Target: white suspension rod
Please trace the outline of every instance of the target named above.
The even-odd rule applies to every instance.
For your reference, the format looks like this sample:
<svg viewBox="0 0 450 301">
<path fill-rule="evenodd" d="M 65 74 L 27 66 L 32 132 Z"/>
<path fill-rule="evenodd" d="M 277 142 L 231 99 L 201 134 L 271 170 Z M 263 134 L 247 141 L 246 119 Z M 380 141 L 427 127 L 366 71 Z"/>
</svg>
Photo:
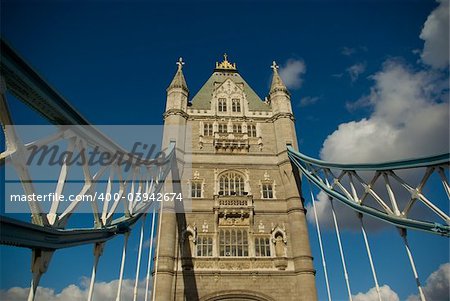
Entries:
<svg viewBox="0 0 450 301">
<path fill-rule="evenodd" d="M 128 237 L 129 239 L 130 232 L 129 231 L 124 234 L 124 242 L 123 247 L 121 264 L 119 278 L 118 289 L 116 299 L 116 301 L 120 301 L 121 297 L 122 284 L 123 280 L 124 267 L 125 263 L 127 246 L 128 242 Z"/>
<path fill-rule="evenodd" d="M 150 280 L 151 265 L 153 252 L 153 243 L 155 226 L 156 214 L 155 206 L 152 212 L 152 221 L 150 238 L 150 243 L 148 260 L 147 269 L 146 282 L 145 297 L 144 301 L 148 301 L 149 282 Z"/>
<path fill-rule="evenodd" d="M 315 205 L 314 196 L 313 197 L 312 187 L 310 182 L 308 179 L 309 188 L 311 197 L 311 201 L 313 205 L 313 209 L 315 218 L 316 227 L 319 243 L 322 260 L 323 270 L 324 268 L 324 274 L 327 291 L 328 300 L 331 301 L 331 295 L 329 283 L 327 270 L 325 258 L 322 241 L 319 223 Z"/>
<path fill-rule="evenodd" d="M 104 243 L 96 243 L 94 249 L 94 262 L 91 277 L 90 285 L 88 295 L 88 301 L 92 301 L 94 287 L 96 275 L 97 267 L 100 255 L 101 255 L 103 251 Z"/>
<path fill-rule="evenodd" d="M 380 288 L 378 282 L 376 273 L 372 258 L 370 246 L 368 240 L 363 221 L 363 216 L 361 213 L 357 213 L 360 221 L 361 229 L 363 235 L 367 253 L 369 260 L 372 272 L 379 301 L 382 301 Z"/>
<path fill-rule="evenodd" d="M 42 273 L 36 272 L 38 273 L 33 273 L 31 282 L 30 289 L 27 301 L 34 301 L 37 290 L 38 284 L 42 275 Z"/>
<path fill-rule="evenodd" d="M 444 169 L 443 167 L 439 167 L 438 172 L 441 178 L 442 183 L 445 191 L 446 191 L 448 197 L 450 200 L 450 188 L 448 182 L 448 181 L 445 174 Z"/>
<path fill-rule="evenodd" d="M 144 214 L 141 225 L 140 238 L 138 253 L 136 271 L 135 282 L 133 296 L 133 301 L 137 301 L 138 291 L 139 274 L 140 270 L 140 266 L 142 251 L 143 240 L 146 214 Z"/>
<path fill-rule="evenodd" d="M 156 255 L 155 268 L 154 266 L 155 273 L 153 278 L 152 295 L 152 301 L 155 301 L 156 295 L 156 291 L 155 293 L 156 288 L 155 284 L 158 273 L 157 274 L 159 261 L 158 259 L 159 257 L 160 243 L 159 241 L 161 237 L 161 228 L 162 218 L 163 208 L 164 202 L 162 202 L 159 209 L 159 212 L 158 217 L 159 215 L 158 224 L 158 233 L 157 235 L 158 239 L 156 247 Z M 163 188 L 163 193 L 165 192 Z"/>
<path fill-rule="evenodd" d="M 418 288 L 421 301 L 426 301 L 426 299 L 422 289 L 417 271 L 415 265 L 411 250 L 410 249 L 407 239 L 406 235 L 407 235 L 406 229 L 400 229 L 400 235 L 402 236 L 403 240 L 407 253 L 415 279 Z"/>
<path fill-rule="evenodd" d="M 347 272 L 345 260 L 342 246 L 340 236 L 339 229 L 335 212 L 333 203 L 333 199 L 330 197 L 329 199 L 331 203 L 332 213 L 337 238 L 339 247 L 342 264 L 344 273 L 344 276 L 346 283 L 348 293 L 349 301 L 352 301 L 351 289 L 350 288 L 348 273 Z"/>
</svg>

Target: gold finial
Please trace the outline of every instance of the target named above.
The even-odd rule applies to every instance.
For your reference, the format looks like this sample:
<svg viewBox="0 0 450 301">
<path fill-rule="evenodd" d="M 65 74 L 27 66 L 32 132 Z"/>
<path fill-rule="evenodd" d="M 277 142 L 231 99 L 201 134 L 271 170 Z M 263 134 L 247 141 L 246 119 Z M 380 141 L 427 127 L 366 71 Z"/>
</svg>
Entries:
<svg viewBox="0 0 450 301">
<path fill-rule="evenodd" d="M 176 63 L 178 66 L 178 70 L 181 70 L 183 65 L 185 64 L 185 63 L 182 58 L 181 56 L 178 61 Z"/>
<path fill-rule="evenodd" d="M 228 57 L 227 53 L 224 53 L 223 58 L 224 56 L 224 60 L 221 63 L 217 62 L 216 63 L 216 69 L 227 70 L 237 70 L 236 67 L 236 63 L 231 63 L 228 61 Z"/>
<path fill-rule="evenodd" d="M 272 65 L 269 67 L 272 68 L 274 72 L 278 72 L 276 71 L 280 68 L 279 67 L 275 61 L 273 61 Z"/>
</svg>

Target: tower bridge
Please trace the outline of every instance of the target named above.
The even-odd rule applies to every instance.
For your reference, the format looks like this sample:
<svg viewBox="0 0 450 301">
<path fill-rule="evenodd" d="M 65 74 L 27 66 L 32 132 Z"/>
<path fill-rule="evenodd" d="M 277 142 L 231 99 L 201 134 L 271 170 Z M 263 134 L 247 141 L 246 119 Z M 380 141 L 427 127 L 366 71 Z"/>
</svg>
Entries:
<svg viewBox="0 0 450 301">
<path fill-rule="evenodd" d="M 332 163 L 311 158 L 299 152 L 290 95 L 278 72 L 278 65 L 273 61 L 271 85 L 264 102 L 252 89 L 240 74 L 236 64 L 229 61 L 227 55 L 216 64 L 210 77 L 191 100 L 183 71 L 184 60 L 179 59 L 175 75 L 168 88 L 161 149 L 164 154 L 163 159 L 141 159 L 92 125 L 7 44 L 1 41 L 1 91 L 0 114 L 6 146 L 0 157 L 2 165 L 14 169 L 25 196 L 36 193 L 39 181 L 33 178 L 26 161 L 31 146 L 65 144 L 65 156 L 51 191 L 62 195 L 69 182 L 69 173 L 75 168 L 79 169 L 79 189 L 76 194 L 95 196 L 89 207 L 93 222 L 76 229 L 69 226 L 83 207 L 79 200 L 66 205 L 57 199 L 46 207 L 34 202 L 28 202 L 31 220 L 21 221 L 1 215 L 1 244 L 32 249 L 31 282 L 28 301 L 34 300 L 40 280 L 51 267 L 52 255 L 62 249 L 87 244 L 94 245 L 94 257 L 87 299 L 94 300 L 97 269 L 101 267 L 101 255 L 109 240 L 124 236 L 123 248 L 117 251 L 117 263 L 120 268 L 116 300 L 121 300 L 123 275 L 127 259 L 128 238 L 132 230 L 140 232 L 133 299 L 138 300 L 261 300 L 317 300 L 315 269 L 311 252 L 306 219 L 306 202 L 310 202 L 314 211 L 328 298 L 332 300 L 326 266 L 326 261 L 316 207 L 315 192 L 323 191 L 331 204 L 333 219 L 349 301 L 352 294 L 334 203 L 339 202 L 358 215 L 373 279 L 380 301 L 381 295 L 376 270 L 376 254 L 372 253 L 364 223 L 367 215 L 398 228 L 413 274 L 410 281 L 416 281 L 421 301 L 425 299 L 414 260 L 413 249 L 408 242 L 407 231 L 419 231 L 448 238 L 450 217 L 440 206 L 441 202 L 428 195 L 430 183 L 433 179 L 449 199 L 450 193 L 448 178 L 449 154 L 394 162 L 350 164 Z M 38 112 L 55 127 L 57 133 L 32 141 L 22 141 L 14 125 L 14 113 L 9 108 L 7 92 Z M 129 171 L 117 160 L 96 170 L 86 162 L 80 166 L 71 166 L 69 157 L 75 153 L 84 156 L 95 147 L 110 157 L 120 151 L 132 165 Z M 138 283 L 143 273 L 140 260 L 147 257 L 145 296 L 138 296 Z M 149 251 L 144 250 L 143 243 L 146 231 L 150 241 Z M 428 209 L 427 215 L 417 217 L 417 207 Z M 311 184 L 309 193 L 302 192 L 302 181 Z M 411 172 L 420 178 L 415 185 L 409 182 Z M 99 193 L 116 197 L 100 201 Z M 145 219 L 151 219 L 150 226 L 145 224 Z M 177 196 L 182 196 L 183 202 L 177 202 Z"/>
</svg>

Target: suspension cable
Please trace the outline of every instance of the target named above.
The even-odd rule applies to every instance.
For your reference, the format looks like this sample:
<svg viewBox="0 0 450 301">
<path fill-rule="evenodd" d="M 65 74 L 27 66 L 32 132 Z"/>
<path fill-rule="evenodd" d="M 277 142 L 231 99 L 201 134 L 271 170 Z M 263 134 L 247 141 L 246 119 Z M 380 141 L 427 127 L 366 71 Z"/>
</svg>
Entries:
<svg viewBox="0 0 450 301">
<path fill-rule="evenodd" d="M 128 241 L 130 233 L 129 231 L 124 234 L 124 241 L 122 253 L 122 257 L 120 270 L 119 277 L 118 289 L 116 299 L 116 301 L 120 301 L 121 297 L 122 284 L 123 280 L 124 267 L 126 258 L 126 253 Z"/>
<path fill-rule="evenodd" d="M 325 280 L 327 291 L 328 300 L 331 301 L 331 296 L 329 283 L 327 270 L 325 258 L 322 241 L 318 217 L 316 210 L 314 198 L 310 181 L 308 179 L 309 188 L 311 197 L 311 201 L 313 205 L 313 209 L 315 218 L 316 227 L 319 243 L 322 260 L 322 262 L 324 273 Z"/>
<path fill-rule="evenodd" d="M 334 222 L 335 229 L 339 247 L 342 264 L 344 273 L 344 276 L 346 283 L 348 293 L 349 301 L 352 301 L 351 289 L 350 288 L 348 273 L 347 272 L 345 260 L 342 246 L 341 242 L 339 229 L 335 212 L 333 202 L 333 198 L 329 197 L 329 199 L 331 203 L 332 214 Z"/>
<path fill-rule="evenodd" d="M 91 277 L 89 289 L 88 294 L 88 301 L 92 301 L 94 288 L 95 281 L 97 269 L 98 262 L 101 255 L 103 251 L 104 243 L 96 243 L 94 247 L 94 262 Z"/>
<path fill-rule="evenodd" d="M 155 250 L 156 256 L 155 266 L 154 269 L 155 271 L 153 279 L 152 294 L 152 301 L 155 301 L 156 295 L 156 291 L 155 293 L 156 288 L 155 283 L 156 283 L 159 260 L 160 243 L 161 235 L 162 218 L 163 208 L 164 202 L 161 202 L 161 203 L 158 216 L 159 216 L 158 225 L 158 239 L 156 247 L 156 252 Z M 163 194 L 165 191 L 163 186 L 163 188 Z"/>
<path fill-rule="evenodd" d="M 422 289 L 417 271 L 415 265 L 411 250 L 410 249 L 407 239 L 407 234 L 406 229 L 402 228 L 400 228 L 400 234 L 403 239 L 403 240 L 407 253 L 416 282 L 418 288 L 421 301 L 426 301 L 426 299 Z"/>
<path fill-rule="evenodd" d="M 137 301 L 138 291 L 139 274 L 140 270 L 140 266 L 142 251 L 143 241 L 144 231 L 146 216 L 147 215 L 146 212 L 142 218 L 140 234 L 140 238 L 139 245 L 137 260 L 136 272 L 134 288 L 133 295 L 133 301 Z"/>
<path fill-rule="evenodd" d="M 150 277 L 152 257 L 153 253 L 153 243 L 155 226 L 156 214 L 155 206 L 152 212 L 152 222 L 151 226 L 150 243 L 148 260 L 147 269 L 146 280 L 145 299 L 143 300 L 147 301 L 148 299 L 148 294 Z"/>
<path fill-rule="evenodd" d="M 358 217 L 360 221 L 361 230 L 363 235 L 364 240 L 367 253 L 372 272 L 379 301 L 382 301 L 380 288 L 378 282 L 374 264 L 372 258 L 370 246 L 368 240 L 363 221 L 363 216 L 361 213 L 357 213 Z"/>
</svg>

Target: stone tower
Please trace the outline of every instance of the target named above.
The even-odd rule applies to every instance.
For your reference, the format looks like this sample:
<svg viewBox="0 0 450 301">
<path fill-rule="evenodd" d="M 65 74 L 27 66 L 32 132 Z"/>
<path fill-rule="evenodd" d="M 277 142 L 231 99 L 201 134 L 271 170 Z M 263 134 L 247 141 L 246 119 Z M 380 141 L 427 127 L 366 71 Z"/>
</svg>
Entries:
<svg viewBox="0 0 450 301">
<path fill-rule="evenodd" d="M 165 134 L 165 143 L 176 139 L 178 154 L 190 156 L 191 166 L 184 165 L 184 157 L 177 158 L 183 169 L 190 169 L 188 178 L 182 177 L 184 198 L 192 198 L 192 211 L 185 214 L 176 214 L 168 210 L 162 214 L 154 286 L 155 301 L 169 301 L 258 300 L 262 301 L 317 300 L 315 280 L 304 209 L 286 151 L 287 143 L 297 149 L 297 141 L 289 93 L 278 73 L 278 66 L 273 62 L 273 78 L 268 96 L 262 101 L 237 71 L 236 64 L 230 63 L 224 54 L 224 60 L 216 65 L 212 75 L 189 103 L 189 93 L 182 70 L 183 62 L 179 59 L 177 72 L 167 91 L 165 125 L 187 126 L 192 132 L 192 137 L 186 138 L 182 131 L 169 132 Z"/>
</svg>

